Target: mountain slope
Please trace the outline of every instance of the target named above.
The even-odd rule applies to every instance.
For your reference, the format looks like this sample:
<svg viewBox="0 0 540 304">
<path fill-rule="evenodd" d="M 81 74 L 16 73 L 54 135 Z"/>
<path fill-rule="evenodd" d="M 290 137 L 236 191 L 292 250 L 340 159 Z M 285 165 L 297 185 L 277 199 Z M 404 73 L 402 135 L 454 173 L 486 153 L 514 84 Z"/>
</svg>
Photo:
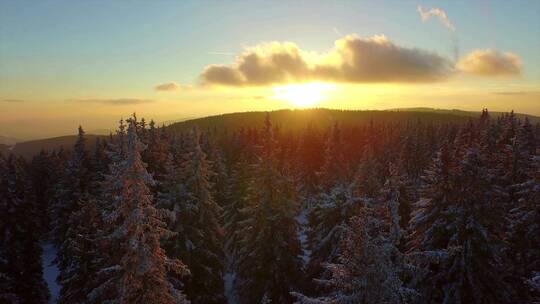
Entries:
<svg viewBox="0 0 540 304">
<path fill-rule="evenodd" d="M 274 125 L 278 126 L 285 131 L 297 131 L 303 129 L 310 124 L 315 127 L 324 129 L 331 126 L 336 122 L 344 125 L 353 126 L 359 126 L 364 125 L 372 121 L 376 123 L 416 121 L 446 123 L 454 122 L 458 123 L 463 122 L 468 120 L 470 116 L 461 115 L 450 113 L 437 113 L 417 111 L 358 111 L 342 110 L 320 109 L 311 109 L 307 110 L 280 110 L 270 112 L 270 117 Z M 262 126 L 266 112 L 244 112 L 212 116 L 175 123 L 167 127 L 177 132 L 189 130 L 196 125 L 202 130 L 215 128 L 219 130 L 236 130 L 242 127 L 257 127 Z"/>
<path fill-rule="evenodd" d="M 295 132 L 303 130 L 309 125 L 321 129 L 325 129 L 331 126 L 336 122 L 349 126 L 360 126 L 368 124 L 371 120 L 375 123 L 418 121 L 429 123 L 463 123 L 474 117 L 478 117 L 481 112 L 470 112 L 458 110 L 445 110 L 425 108 L 414 108 L 412 109 L 400 109 L 380 111 L 345 110 L 318 109 L 300 110 L 279 110 L 270 112 L 270 116 L 274 125 L 279 127 L 286 132 L 290 131 Z M 201 130 L 205 130 L 234 131 L 242 127 L 253 127 L 258 128 L 262 126 L 266 112 L 245 112 L 225 114 L 187 120 L 170 124 L 166 127 L 175 132 L 185 132 L 196 126 Z M 10 152 L 30 158 L 42 149 L 46 150 L 71 149 L 76 140 L 76 135 L 72 135 L 17 143 Z M 523 114 L 515 114 L 518 119 L 529 118 L 533 124 L 540 123 L 540 117 Z M 106 137 L 99 135 L 87 135 L 89 147 L 93 145 L 97 137 Z M 8 146 L 0 147 L 0 151 L 4 154 L 9 153 Z M 492 117 L 498 117 L 503 113 L 491 112 Z"/>
<path fill-rule="evenodd" d="M 64 136 L 45 139 L 28 141 L 20 143 L 18 143 L 12 148 L 11 153 L 22 156 L 27 159 L 29 159 L 38 153 L 42 150 L 48 151 L 57 150 L 62 148 L 68 150 L 70 150 L 75 143 L 77 139 L 77 135 L 67 135 L 69 136 Z M 90 135 L 86 135 L 87 143 L 87 147 L 93 147 L 98 137 L 104 138 L 107 136 Z"/>
</svg>

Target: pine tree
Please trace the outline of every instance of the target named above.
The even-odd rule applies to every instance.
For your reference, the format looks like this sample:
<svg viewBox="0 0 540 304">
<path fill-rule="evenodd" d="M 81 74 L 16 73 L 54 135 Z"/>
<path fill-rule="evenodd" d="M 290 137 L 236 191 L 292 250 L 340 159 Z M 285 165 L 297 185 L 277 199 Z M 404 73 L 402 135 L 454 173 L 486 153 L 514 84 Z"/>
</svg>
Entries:
<svg viewBox="0 0 540 304">
<path fill-rule="evenodd" d="M 351 217 L 355 216 L 361 205 L 365 203 L 364 199 L 356 196 L 352 191 L 352 187 L 346 185 L 338 184 L 331 189 L 329 193 L 322 193 L 318 196 L 318 200 L 309 212 L 309 218 L 310 226 L 309 237 L 310 247 L 312 251 L 308 268 L 308 275 L 311 277 L 319 277 L 324 276 L 320 273 L 325 269 L 321 266 L 325 263 L 336 263 L 342 248 L 338 245 L 346 238 L 347 224 Z"/>
<path fill-rule="evenodd" d="M 227 205 L 224 206 L 224 212 L 223 216 L 224 220 L 225 240 L 225 249 L 230 259 L 229 264 L 236 264 L 238 252 L 240 244 L 241 230 L 241 222 L 245 219 L 243 215 L 242 210 L 247 207 L 247 202 L 246 200 L 248 192 L 250 172 L 251 166 L 243 155 L 240 158 L 233 166 L 228 185 L 229 185 L 227 193 Z"/>
<path fill-rule="evenodd" d="M 246 200 L 248 205 L 244 210 L 246 220 L 243 222 L 241 248 L 239 252 L 239 265 L 238 272 L 239 276 L 238 287 L 241 303 L 260 303 L 264 300 L 274 303 L 288 303 L 292 300 L 289 291 L 299 285 L 301 262 L 299 258 L 300 250 L 300 245 L 296 236 L 297 230 L 295 216 L 297 205 L 295 188 L 288 178 L 279 171 L 276 165 L 274 142 L 271 124 L 267 113 L 263 134 L 263 144 L 260 158 L 254 169 L 248 195 Z"/>
<path fill-rule="evenodd" d="M 345 161 L 344 157 L 343 144 L 341 136 L 341 131 L 337 123 L 333 127 L 330 135 L 327 140 L 325 150 L 325 160 L 320 172 L 320 181 L 322 189 L 327 191 L 337 184 L 345 184 L 347 181 L 347 169 L 345 166 Z"/>
<path fill-rule="evenodd" d="M 154 178 L 157 182 L 154 188 L 155 191 L 158 192 L 162 191 L 161 186 L 161 182 L 164 178 L 167 173 L 166 170 L 167 163 L 169 160 L 169 145 L 167 141 L 163 137 L 160 130 L 155 126 L 155 122 L 151 120 L 149 125 L 150 127 L 147 132 L 148 138 L 148 145 L 147 149 L 143 152 L 143 159 L 148 165 L 148 171 L 152 174 Z"/>
<path fill-rule="evenodd" d="M 398 224 L 392 216 L 395 212 L 395 205 L 393 201 L 389 201 L 375 207 L 371 206 L 363 206 L 358 215 L 353 217 L 347 231 L 347 236 L 342 244 L 343 248 L 338 261 L 334 263 L 326 263 L 325 266 L 331 274 L 328 279 L 321 279 L 317 281 L 326 291 L 326 295 L 315 298 L 311 298 L 298 293 L 292 293 L 297 299 L 298 304 L 347 303 L 412 303 L 417 297 L 416 291 L 405 286 L 401 277 L 404 267 L 401 254 L 395 246 L 397 237 L 393 228 Z"/>
<path fill-rule="evenodd" d="M 4 161 L 0 159 L 0 216 L 1 220 L 0 227 L 0 272 L 1 282 L 0 299 L 9 303 L 44 303 L 48 301 L 49 295 L 47 287 L 43 278 L 41 262 L 42 249 L 39 244 L 40 230 L 34 223 L 39 221 L 29 177 L 26 173 L 26 165 L 23 159 L 11 155 Z"/>
<path fill-rule="evenodd" d="M 228 174 L 224 156 L 222 151 L 215 141 L 215 140 L 209 132 L 207 132 L 201 135 L 201 148 L 206 155 L 210 165 L 211 171 L 214 173 L 208 178 L 212 185 L 213 195 L 214 199 L 219 206 L 223 206 L 227 204 L 227 195 L 226 197 L 227 188 Z"/>
<path fill-rule="evenodd" d="M 383 170 L 376 159 L 373 149 L 368 147 L 364 152 L 357 170 L 354 176 L 352 184 L 353 190 L 356 196 L 366 197 L 373 198 L 377 196 L 384 181 L 381 177 Z"/>
<path fill-rule="evenodd" d="M 41 230 L 41 234 L 47 233 L 50 229 L 49 224 L 50 220 L 47 212 L 54 201 L 54 189 L 61 175 L 53 158 L 53 156 L 43 150 L 41 150 L 39 154 L 33 157 L 30 165 L 29 176 L 32 184 L 33 196 L 36 200 L 35 204 L 38 212 L 42 214 L 40 218 L 39 226 Z"/>
<path fill-rule="evenodd" d="M 434 252 L 447 257 L 444 262 L 431 266 L 424 278 L 422 289 L 426 300 L 432 303 L 453 303 L 460 302 L 491 303 L 508 300 L 508 287 L 502 280 L 501 271 L 503 267 L 500 253 L 502 249 L 501 237 L 502 233 L 499 223 L 503 222 L 501 203 L 498 197 L 498 190 L 494 185 L 486 165 L 487 161 L 475 144 L 472 135 L 463 134 L 458 140 L 463 144 L 463 138 L 470 138 L 468 147 L 460 147 L 455 155 L 451 155 L 446 145 L 442 148 L 430 169 L 426 171 L 421 199 L 416 203 L 411 223 L 412 237 L 410 243 L 412 250 L 429 253 L 426 257 L 432 256 Z M 458 162 L 457 156 L 461 157 L 462 161 Z"/>
<path fill-rule="evenodd" d="M 538 233 L 540 227 L 540 157 L 536 152 L 534 148 L 535 144 L 531 139 L 530 130 L 530 124 L 526 121 L 518 130 L 514 145 L 518 148 L 515 150 L 519 168 L 518 174 L 520 175 L 518 183 L 511 185 L 512 192 L 515 192 L 516 201 L 508 215 L 509 221 L 509 226 L 507 238 L 510 244 L 508 254 L 512 261 L 512 271 L 516 287 L 518 291 L 518 297 L 517 301 L 540 301 L 540 290 L 531 289 L 528 283 L 535 278 L 540 270 L 540 237 Z"/>
<path fill-rule="evenodd" d="M 161 203 L 173 212 L 171 229 L 178 234 L 169 240 L 166 247 L 168 255 L 172 257 L 180 257 L 189 268 L 192 275 L 185 283 L 187 297 L 194 303 L 221 303 L 225 301 L 223 291 L 223 261 L 224 257 L 221 228 L 219 222 L 219 216 L 221 209 L 214 200 L 212 194 L 212 185 L 208 179 L 213 173 L 200 144 L 200 133 L 195 129 L 190 133 L 185 146 L 182 161 L 177 170 L 179 175 L 170 177 L 168 191 L 162 196 Z"/>
<path fill-rule="evenodd" d="M 183 275 L 190 273 L 180 260 L 168 258 L 160 245 L 160 239 L 175 235 L 166 228 L 164 211 L 155 207 L 148 185 L 155 183 L 146 169 L 146 165 L 141 159 L 141 152 L 144 148 L 138 139 L 136 130 L 137 123 L 134 117 L 129 122 L 127 137 L 122 122 L 110 157 L 112 161 L 110 168 L 111 173 L 107 176 L 104 185 L 107 190 L 106 200 L 104 233 L 100 240 L 101 259 L 96 261 L 97 271 L 92 290 L 88 295 L 88 303 L 110 302 L 115 303 L 187 303 L 184 294 L 168 281 L 167 272 Z"/>
<path fill-rule="evenodd" d="M 64 237 L 69 227 L 68 223 L 71 213 L 75 211 L 77 202 L 84 196 L 88 195 L 89 179 L 89 171 L 88 173 L 89 159 L 85 149 L 86 141 L 82 127 L 78 128 L 78 138 L 73 150 L 71 157 L 66 166 L 62 177 L 58 186 L 55 204 L 52 205 L 53 235 L 53 239 L 58 247 L 65 241 Z"/>
<path fill-rule="evenodd" d="M 57 280 L 62 287 L 59 295 L 58 303 L 83 303 L 87 301 L 87 297 L 93 287 L 91 284 L 93 278 L 97 273 L 97 262 L 100 257 L 99 248 L 96 243 L 102 232 L 103 225 L 97 202 L 92 197 L 84 197 L 78 202 L 76 210 L 71 214 L 68 222 L 69 227 L 65 237 L 66 239 L 58 252 L 58 266 L 60 274 Z"/>
</svg>

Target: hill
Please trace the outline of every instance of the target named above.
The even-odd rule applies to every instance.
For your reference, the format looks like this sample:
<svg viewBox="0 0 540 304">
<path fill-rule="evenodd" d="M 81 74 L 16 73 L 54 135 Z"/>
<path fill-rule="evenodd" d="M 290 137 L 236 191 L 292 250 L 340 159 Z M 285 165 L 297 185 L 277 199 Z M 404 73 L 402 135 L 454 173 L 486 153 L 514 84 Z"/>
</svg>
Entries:
<svg viewBox="0 0 540 304">
<path fill-rule="evenodd" d="M 325 129 L 331 126 L 336 122 L 348 126 L 362 126 L 372 121 L 376 123 L 419 121 L 427 123 L 463 123 L 474 117 L 478 117 L 481 112 L 472 112 L 457 110 L 446 110 L 426 108 L 414 108 L 410 109 L 401 109 L 374 111 L 352 110 L 315 109 L 299 110 L 279 110 L 270 112 L 270 116 L 274 125 L 279 127 L 284 131 L 301 131 L 309 125 L 321 129 Z M 212 129 L 233 131 L 243 127 L 261 127 L 264 120 L 265 112 L 243 112 L 218 115 L 172 123 L 166 127 L 175 132 L 185 132 L 196 126 L 203 131 Z M 49 151 L 61 148 L 70 149 L 76 141 L 76 136 L 72 135 L 17 143 L 10 152 L 29 158 L 36 154 L 42 149 Z M 515 114 L 520 119 L 529 118 L 532 123 L 540 123 L 540 117 L 523 114 Z M 87 135 L 89 146 L 93 145 L 97 137 L 106 137 L 101 135 Z M 0 151 L 5 154 L 9 151 L 7 146 L 0 146 Z M 491 112 L 492 117 L 497 117 L 503 113 Z"/>
<path fill-rule="evenodd" d="M 69 151 L 75 143 L 77 139 L 77 135 L 67 135 L 69 136 L 64 136 L 45 139 L 35 140 L 18 143 L 11 149 L 11 153 L 22 156 L 27 159 L 29 159 L 38 153 L 42 150 L 48 151 L 57 150 L 63 148 Z M 91 135 L 86 135 L 87 142 L 89 147 L 92 147 L 95 143 L 98 137 L 104 138 L 107 136 Z"/>
<path fill-rule="evenodd" d="M 0 144 L 10 146 L 15 144 L 16 143 L 22 141 L 20 140 L 15 138 L 9 137 L 4 136 L 0 135 Z"/>
<path fill-rule="evenodd" d="M 426 112 L 433 113 L 452 114 L 460 116 L 477 117 L 480 112 L 472 111 L 467 111 L 455 109 L 438 109 L 421 107 L 419 108 L 398 108 L 389 110 L 387 111 L 414 112 Z M 520 120 L 524 120 L 526 117 L 530 120 L 532 124 L 540 123 L 540 117 L 532 115 L 525 114 L 519 113 L 514 113 L 515 117 Z M 497 112 L 489 111 L 490 116 L 493 118 L 497 118 L 508 112 Z"/>
<path fill-rule="evenodd" d="M 0 144 L 0 154 L 5 155 L 7 155 L 10 151 L 10 146 L 8 146 L 4 144 Z"/>
<path fill-rule="evenodd" d="M 270 112 L 270 117 L 274 125 L 278 126 L 285 131 L 296 131 L 304 129 L 308 125 L 323 129 L 331 126 L 336 122 L 349 126 L 362 126 L 372 121 L 376 123 L 416 121 L 444 123 L 459 123 L 467 121 L 472 115 L 462 115 L 451 113 L 438 113 L 422 111 L 377 111 L 314 109 L 307 110 L 279 110 Z M 167 127 L 172 130 L 178 132 L 189 130 L 194 126 L 198 126 L 202 130 L 215 128 L 219 130 L 236 130 L 242 127 L 250 126 L 255 127 L 262 126 L 266 112 L 244 112 L 218 115 L 184 121 L 172 124 Z"/>
</svg>

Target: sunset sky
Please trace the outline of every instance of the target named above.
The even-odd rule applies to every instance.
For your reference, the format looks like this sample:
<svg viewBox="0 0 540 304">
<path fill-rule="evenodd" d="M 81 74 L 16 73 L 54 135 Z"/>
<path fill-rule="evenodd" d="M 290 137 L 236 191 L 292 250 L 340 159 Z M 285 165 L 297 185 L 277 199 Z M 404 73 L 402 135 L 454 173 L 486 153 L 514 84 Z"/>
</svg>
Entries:
<svg viewBox="0 0 540 304">
<path fill-rule="evenodd" d="M 90 132 L 109 130 L 119 118 L 132 112 L 161 122 L 231 112 L 288 108 L 319 107 L 350 109 L 383 109 L 409 107 L 453 108 L 480 111 L 484 106 L 494 111 L 516 111 L 540 116 L 540 1 L 206 1 L 0 1 L 0 135 L 24 138 L 36 138 L 74 133 L 80 123 Z"/>
</svg>

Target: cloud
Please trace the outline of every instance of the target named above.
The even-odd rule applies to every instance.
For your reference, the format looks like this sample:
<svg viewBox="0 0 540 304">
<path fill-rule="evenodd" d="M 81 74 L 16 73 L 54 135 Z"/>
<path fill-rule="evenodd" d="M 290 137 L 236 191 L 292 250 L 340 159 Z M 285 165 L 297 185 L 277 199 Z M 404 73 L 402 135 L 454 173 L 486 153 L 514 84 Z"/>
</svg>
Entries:
<svg viewBox="0 0 540 304">
<path fill-rule="evenodd" d="M 182 87 L 178 84 L 174 82 L 167 82 L 169 83 L 160 84 L 156 86 L 155 85 L 155 90 L 158 91 L 176 91 Z"/>
<path fill-rule="evenodd" d="M 406 48 L 397 45 L 382 35 L 369 38 L 361 38 L 354 35 L 350 35 L 336 41 L 334 47 L 330 52 L 321 54 L 302 50 L 296 44 L 289 42 L 274 42 L 262 44 L 248 49 L 236 58 L 236 62 L 230 65 L 213 65 L 207 66 L 201 75 L 203 84 L 215 84 L 233 86 L 251 86 L 295 82 L 303 82 L 315 80 L 338 82 L 363 83 L 368 82 L 429 82 L 442 80 L 448 77 L 454 70 L 451 61 L 434 53 L 415 48 Z"/>
<path fill-rule="evenodd" d="M 518 75 L 522 73 L 522 62 L 519 56 L 513 53 L 508 52 L 504 53 L 491 49 L 485 49 L 481 50 L 475 50 L 464 57 L 457 63 L 457 68 L 463 72 L 476 75 L 485 76 Z"/>
<path fill-rule="evenodd" d="M 448 29 L 453 32 L 455 31 L 455 27 L 448 17 L 445 11 L 439 8 L 432 8 L 428 10 L 423 8 L 422 6 L 418 5 L 417 10 L 419 13 L 423 22 L 427 22 L 431 17 L 437 17 L 441 24 L 442 24 Z"/>
<path fill-rule="evenodd" d="M 207 54 L 212 55 L 217 55 L 230 56 L 234 56 L 234 53 L 230 52 L 216 51 L 211 51 L 207 52 Z"/>
<path fill-rule="evenodd" d="M 501 91 L 497 92 L 493 92 L 492 94 L 497 95 L 509 96 L 524 95 L 540 95 L 540 91 Z"/>
<path fill-rule="evenodd" d="M 128 105 L 141 104 L 150 103 L 154 101 L 150 99 L 127 98 L 119 98 L 117 99 L 79 99 L 75 100 L 78 102 L 87 103 L 97 103 L 111 105 Z"/>
<path fill-rule="evenodd" d="M 24 102 L 24 100 L 18 99 L 3 99 L 2 102 L 11 103 L 20 103 Z"/>
</svg>

